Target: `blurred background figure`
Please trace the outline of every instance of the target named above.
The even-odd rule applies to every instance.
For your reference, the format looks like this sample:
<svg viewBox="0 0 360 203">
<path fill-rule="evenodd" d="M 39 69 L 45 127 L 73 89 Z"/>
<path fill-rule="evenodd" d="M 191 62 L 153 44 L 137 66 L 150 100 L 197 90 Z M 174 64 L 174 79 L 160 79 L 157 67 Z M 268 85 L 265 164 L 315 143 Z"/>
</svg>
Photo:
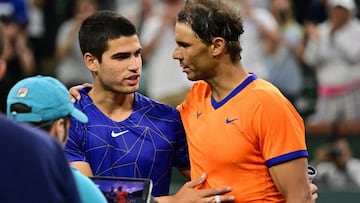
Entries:
<svg viewBox="0 0 360 203">
<path fill-rule="evenodd" d="M 315 167 L 318 171 L 318 174 L 314 181 L 315 184 L 320 188 L 324 189 L 339 190 L 360 189 L 360 159 L 356 158 L 352 156 L 352 152 L 348 142 L 346 138 L 337 137 L 332 140 L 319 148 L 316 152 L 314 163 Z"/>
<path fill-rule="evenodd" d="M 316 25 L 317 24 L 324 22 L 327 18 L 328 13 L 327 12 L 327 4 L 328 0 L 310 0 L 307 7 L 304 18 L 305 18 L 304 23 L 304 24 L 311 23 Z"/>
<path fill-rule="evenodd" d="M 158 12 L 162 5 L 159 1 L 161 0 L 117 0 L 116 3 L 116 11 L 129 19 L 136 27 L 139 33 L 143 30 L 143 26 L 145 21 L 152 17 Z M 146 66 L 146 63 L 143 56 L 143 66 L 141 78 L 140 83 L 139 92 L 145 95 L 149 95 L 147 93 L 148 86 L 147 88 L 148 69 L 144 66 Z"/>
<path fill-rule="evenodd" d="M 304 57 L 305 62 L 310 66 L 315 69 L 316 77 L 318 85 L 317 90 L 317 101 L 314 115 L 307 120 L 308 123 L 332 123 L 340 120 L 349 121 L 360 120 L 360 108 L 359 104 L 360 86 L 360 43 L 356 43 L 360 35 L 360 22 L 355 16 L 356 6 L 353 0 L 328 0 L 328 19 L 317 26 L 313 24 L 305 25 L 309 38 L 305 48 Z"/>
<path fill-rule="evenodd" d="M 4 49 L 4 37 L 2 24 L 0 24 L 0 81 L 2 80 L 5 74 L 7 66 L 6 61 L 2 58 L 2 54 Z M 1 115 L 1 111 L 0 113 Z"/>
<path fill-rule="evenodd" d="M 252 5 L 253 5 L 257 7 L 268 9 L 270 8 L 271 1 L 257 0 L 251 0 Z"/>
<path fill-rule="evenodd" d="M 140 39 L 142 42 L 143 50 L 142 54 L 143 58 L 146 81 L 146 93 L 149 97 L 164 103 L 174 106 L 178 105 L 184 98 L 186 93 L 193 82 L 188 81 L 185 74 L 182 74 L 179 62 L 172 59 L 171 55 L 176 45 L 174 38 L 175 38 L 174 31 L 177 15 L 185 1 L 183 0 L 162 0 L 160 5 L 162 9 L 159 9 L 159 12 L 153 12 L 152 16 L 145 19 L 144 23 L 140 32 Z"/>
<path fill-rule="evenodd" d="M 278 30 L 278 25 L 274 17 L 266 6 L 262 5 L 263 6 L 258 5 L 257 3 L 250 0 L 232 0 L 234 5 L 239 8 L 239 9 L 242 14 L 242 18 L 245 32 L 240 39 L 241 46 L 243 47 L 243 51 L 241 53 L 241 60 L 244 67 L 246 71 L 251 72 L 256 74 L 260 77 L 267 80 L 269 76 L 269 70 L 266 65 L 266 61 L 265 58 L 269 51 L 271 51 L 269 46 L 277 40 L 279 35 Z"/>
<path fill-rule="evenodd" d="M 26 4 L 26 9 L 28 16 L 28 22 L 26 27 L 26 31 L 28 36 L 29 42 L 29 46 L 33 52 L 37 74 L 50 75 L 54 75 L 54 59 L 55 41 L 57 30 L 62 22 L 69 18 L 73 10 L 69 8 L 72 4 L 73 0 L 25 0 Z"/>
<path fill-rule="evenodd" d="M 269 51 L 266 57 L 267 61 L 266 65 L 269 70 L 268 80 L 281 90 L 281 91 L 296 107 L 296 101 L 301 95 L 303 88 L 304 79 L 303 75 L 301 59 L 301 55 L 303 40 L 303 30 L 301 25 L 297 22 L 293 13 L 293 8 L 290 0 L 273 0 L 271 6 L 271 13 L 275 18 L 279 26 L 278 39 L 270 42 L 274 42 L 269 45 Z"/>
<path fill-rule="evenodd" d="M 152 16 L 154 10 L 158 10 L 159 0 L 116 0 L 115 2 L 116 6 L 115 7 L 115 11 L 121 14 L 126 17 L 133 23 L 134 23 L 139 32 L 142 28 L 144 22 L 148 17 Z"/>
<path fill-rule="evenodd" d="M 45 49 L 46 45 L 44 40 L 46 32 L 45 22 L 44 7 L 45 9 L 46 0 L 26 0 L 27 5 L 27 10 L 29 18 L 29 21 L 27 25 L 26 30 L 28 37 L 29 41 L 29 45 L 31 49 L 33 52 L 36 69 L 37 74 L 38 73 L 43 70 L 42 69 L 41 67 L 43 58 L 48 50 L 49 49 Z"/>
<path fill-rule="evenodd" d="M 73 16 L 61 24 L 57 33 L 56 42 L 55 59 L 57 66 L 55 72 L 55 76 L 69 88 L 75 85 L 80 84 L 87 82 L 92 83 L 92 77 L 90 72 L 85 65 L 83 61 L 83 57 L 79 46 L 78 39 L 78 33 L 80 26 L 84 19 L 92 14 L 98 10 L 98 5 L 97 0 L 75 0 L 73 6 Z"/>
<path fill-rule="evenodd" d="M 4 78 L 0 83 L 0 110 L 5 113 L 6 111 L 6 100 L 7 94 L 11 87 L 19 80 L 25 77 L 30 76 L 36 73 L 34 57 L 32 49 L 29 47 L 29 43 L 26 28 L 29 20 L 28 15 L 26 8 L 26 2 L 22 0 L 14 1 L 16 0 L 2 0 L 0 3 L 0 22 L 3 27 L 4 35 L 4 51 L 1 57 L 7 63 L 7 67 Z"/>
</svg>

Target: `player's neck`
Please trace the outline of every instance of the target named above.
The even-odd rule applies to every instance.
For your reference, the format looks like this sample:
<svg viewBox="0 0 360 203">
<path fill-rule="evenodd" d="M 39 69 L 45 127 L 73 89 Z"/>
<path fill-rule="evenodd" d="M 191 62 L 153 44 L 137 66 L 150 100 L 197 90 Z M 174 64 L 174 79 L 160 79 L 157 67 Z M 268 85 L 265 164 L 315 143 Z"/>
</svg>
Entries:
<svg viewBox="0 0 360 203">
<path fill-rule="evenodd" d="M 90 91 L 89 94 L 90 98 L 92 99 L 95 106 L 108 117 L 115 121 L 120 121 L 125 119 L 132 113 L 134 105 L 135 95 L 134 93 L 130 94 L 117 94 L 110 92 L 103 92 L 99 93 Z"/>
<path fill-rule="evenodd" d="M 211 86 L 212 94 L 213 98 L 217 101 L 221 101 L 222 100 L 226 97 L 238 86 L 250 75 L 242 68 L 241 63 L 239 66 L 235 66 L 229 67 L 224 68 L 219 75 L 213 79 L 215 80 L 207 81 L 210 86 Z"/>
</svg>

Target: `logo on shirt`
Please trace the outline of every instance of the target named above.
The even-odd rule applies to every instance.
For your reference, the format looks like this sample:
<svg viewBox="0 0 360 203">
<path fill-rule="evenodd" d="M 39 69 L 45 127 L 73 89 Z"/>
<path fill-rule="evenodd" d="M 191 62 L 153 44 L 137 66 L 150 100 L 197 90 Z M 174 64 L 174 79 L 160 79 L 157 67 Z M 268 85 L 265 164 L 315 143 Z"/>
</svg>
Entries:
<svg viewBox="0 0 360 203">
<path fill-rule="evenodd" d="M 111 132 L 111 136 L 115 138 L 116 137 L 120 136 L 128 132 L 128 130 L 127 130 L 120 132 L 116 133 L 113 131 Z"/>
<path fill-rule="evenodd" d="M 237 120 L 238 120 L 238 118 L 230 119 L 227 118 L 226 120 L 226 124 L 232 123 L 233 122 Z"/>
<path fill-rule="evenodd" d="M 198 112 L 196 113 L 197 119 L 202 115 L 202 112 Z"/>
</svg>

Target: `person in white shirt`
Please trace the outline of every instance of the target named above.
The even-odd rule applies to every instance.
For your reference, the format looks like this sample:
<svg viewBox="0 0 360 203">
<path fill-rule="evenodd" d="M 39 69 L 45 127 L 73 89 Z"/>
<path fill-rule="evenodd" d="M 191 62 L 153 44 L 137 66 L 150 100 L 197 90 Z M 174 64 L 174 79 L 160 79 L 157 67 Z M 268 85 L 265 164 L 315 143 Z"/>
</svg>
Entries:
<svg viewBox="0 0 360 203">
<path fill-rule="evenodd" d="M 306 28 L 309 36 L 309 39 L 305 48 L 304 59 L 307 64 L 314 68 L 318 85 L 317 98 L 317 103 L 315 109 L 315 113 L 306 121 L 313 124 L 335 122 L 339 120 L 352 121 L 360 119 L 360 108 L 359 104 L 360 100 L 360 44 L 357 42 L 360 35 L 360 21 L 354 15 L 356 6 L 353 0 L 328 0 L 329 12 L 329 17 L 327 21 L 317 26 L 309 26 Z"/>
</svg>

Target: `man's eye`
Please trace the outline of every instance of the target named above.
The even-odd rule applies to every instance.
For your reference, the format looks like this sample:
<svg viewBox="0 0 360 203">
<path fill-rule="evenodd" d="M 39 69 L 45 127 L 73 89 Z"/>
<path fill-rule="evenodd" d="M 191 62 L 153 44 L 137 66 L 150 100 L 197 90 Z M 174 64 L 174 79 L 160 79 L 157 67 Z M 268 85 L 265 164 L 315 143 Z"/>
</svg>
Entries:
<svg viewBox="0 0 360 203">
<path fill-rule="evenodd" d="M 187 47 L 189 47 L 189 44 L 183 43 L 178 43 L 178 46 L 186 48 Z"/>
<path fill-rule="evenodd" d="M 140 51 L 135 53 L 135 57 L 137 57 L 141 56 L 142 52 Z"/>
<path fill-rule="evenodd" d="M 128 56 L 120 56 L 117 58 L 122 59 L 126 59 L 130 57 Z"/>
</svg>

